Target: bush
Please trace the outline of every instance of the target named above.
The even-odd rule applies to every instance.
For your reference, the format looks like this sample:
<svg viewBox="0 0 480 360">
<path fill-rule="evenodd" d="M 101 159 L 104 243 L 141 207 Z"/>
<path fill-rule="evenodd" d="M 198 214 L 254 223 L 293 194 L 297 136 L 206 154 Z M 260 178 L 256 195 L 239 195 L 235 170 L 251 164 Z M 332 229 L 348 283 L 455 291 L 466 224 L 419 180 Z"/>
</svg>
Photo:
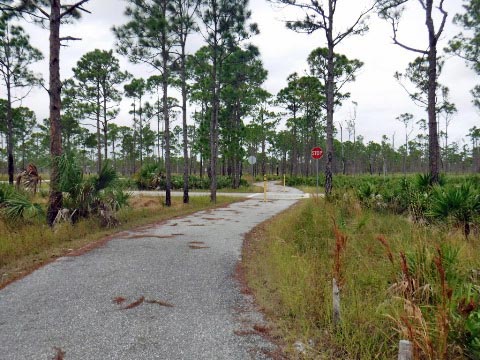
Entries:
<svg viewBox="0 0 480 360">
<path fill-rule="evenodd" d="M 139 172 L 134 175 L 134 179 L 137 185 L 138 189 L 143 190 L 150 190 L 157 189 L 161 188 L 163 183 L 163 188 L 165 188 L 165 177 L 163 174 L 164 169 L 157 164 L 153 163 L 147 163 L 142 166 Z"/>
<path fill-rule="evenodd" d="M 465 237 L 467 237 L 470 233 L 470 226 L 474 219 L 480 212 L 480 194 L 468 181 L 458 186 L 449 186 L 444 188 L 440 187 L 436 187 L 432 193 L 430 199 L 431 205 L 427 215 L 438 220 L 442 220 L 453 221 L 454 225 L 462 226 Z"/>
<path fill-rule="evenodd" d="M 166 179 L 163 173 L 163 169 L 156 164 L 144 164 L 138 173 L 134 175 L 134 180 L 139 190 L 166 190 Z M 189 189 L 198 190 L 210 190 L 210 181 L 208 177 L 201 177 L 193 175 L 189 175 Z M 234 180 L 228 176 L 217 176 L 217 189 L 231 188 Z M 171 175 L 171 190 L 182 190 L 184 184 L 183 175 Z M 247 180 L 241 179 L 240 182 L 240 186 L 248 186 Z"/>
<path fill-rule="evenodd" d="M 10 221 L 17 221 L 22 219 L 38 217 L 44 214 L 43 210 L 40 205 L 31 201 L 27 194 L 16 190 L 12 186 L 4 184 L 0 184 L 0 216 Z"/>
</svg>

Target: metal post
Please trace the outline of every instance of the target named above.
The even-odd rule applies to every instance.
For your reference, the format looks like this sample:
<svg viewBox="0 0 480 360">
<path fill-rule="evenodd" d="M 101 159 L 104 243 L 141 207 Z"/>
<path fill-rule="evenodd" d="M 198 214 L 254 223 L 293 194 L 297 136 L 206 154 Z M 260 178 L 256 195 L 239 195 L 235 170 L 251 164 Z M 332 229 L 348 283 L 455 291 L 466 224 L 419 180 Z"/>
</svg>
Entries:
<svg viewBox="0 0 480 360">
<path fill-rule="evenodd" d="M 341 320 L 340 296 L 340 288 L 338 287 L 337 280 L 333 277 L 332 284 L 332 303 L 333 307 L 332 312 L 333 323 L 335 328 L 338 328 L 340 324 Z"/>
<path fill-rule="evenodd" d="M 411 360 L 413 359 L 413 355 L 412 344 L 410 341 L 406 340 L 400 340 L 399 345 L 399 347 L 398 360 Z"/>
<path fill-rule="evenodd" d="M 264 202 L 268 201 L 267 200 L 267 178 L 265 174 L 264 176 Z"/>
<path fill-rule="evenodd" d="M 283 192 L 286 192 L 286 176 L 284 173 L 283 179 L 284 177 L 283 182 Z"/>
<path fill-rule="evenodd" d="M 319 159 L 316 159 L 316 192 L 317 198 L 318 200 L 319 192 L 319 167 L 318 162 L 319 164 Z"/>
<path fill-rule="evenodd" d="M 255 179 L 254 172 L 254 165 L 252 162 L 252 187 L 254 184 Z"/>
</svg>

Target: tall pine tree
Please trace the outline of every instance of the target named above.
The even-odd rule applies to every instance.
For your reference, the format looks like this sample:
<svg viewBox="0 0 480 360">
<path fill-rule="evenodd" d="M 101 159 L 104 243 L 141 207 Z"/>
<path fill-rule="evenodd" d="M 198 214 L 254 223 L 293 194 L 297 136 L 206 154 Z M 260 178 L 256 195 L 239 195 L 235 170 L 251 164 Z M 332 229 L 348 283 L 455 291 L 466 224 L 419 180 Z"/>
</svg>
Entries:
<svg viewBox="0 0 480 360">
<path fill-rule="evenodd" d="M 29 65 L 44 58 L 39 50 L 30 45 L 29 37 L 25 32 L 22 27 L 12 25 L 10 14 L 2 14 L 0 17 L 0 72 L 2 84 L 5 88 L 7 96 L 6 123 L 7 133 L 7 151 L 8 173 L 9 183 L 13 185 L 14 173 L 14 147 L 13 136 L 14 132 L 13 109 L 12 104 L 15 100 L 13 93 L 14 88 L 29 87 L 39 83 L 40 79 L 28 69 Z"/>
</svg>

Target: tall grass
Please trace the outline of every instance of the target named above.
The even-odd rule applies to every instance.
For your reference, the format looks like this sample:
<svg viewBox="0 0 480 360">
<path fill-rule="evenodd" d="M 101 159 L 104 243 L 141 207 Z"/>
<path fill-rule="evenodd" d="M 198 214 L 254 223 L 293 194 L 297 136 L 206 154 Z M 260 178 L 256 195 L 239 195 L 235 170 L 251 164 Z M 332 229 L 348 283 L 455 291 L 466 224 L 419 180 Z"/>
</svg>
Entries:
<svg viewBox="0 0 480 360">
<path fill-rule="evenodd" d="M 461 230 L 448 232 L 434 227 L 418 225 L 403 217 L 362 208 L 355 198 L 347 193 L 338 201 L 330 202 L 319 199 L 304 201 L 250 235 L 244 251 L 244 266 L 247 278 L 260 304 L 275 323 L 276 332 L 286 340 L 289 357 L 298 357 L 292 345 L 297 340 L 309 345 L 306 358 L 350 359 L 392 359 L 397 357 L 399 339 L 403 336 L 399 322 L 405 313 L 405 300 L 392 290 L 404 282 L 401 252 L 418 289 L 423 286 L 425 298 L 410 298 L 411 303 L 422 311 L 423 319 L 428 327 L 429 340 L 438 358 L 464 358 L 468 352 L 464 337 L 473 336 L 464 328 L 464 322 L 457 310 L 465 283 L 472 281 L 472 288 L 479 284 L 470 280 L 471 270 L 480 268 L 480 250 L 477 241 L 465 242 Z M 339 329 L 335 330 L 332 319 L 332 278 L 335 267 L 335 229 L 332 223 L 332 217 L 342 233 L 348 236 L 341 262 L 343 284 L 341 292 L 342 321 Z M 446 295 L 450 288 L 457 294 L 451 302 Z M 467 304 L 474 299 L 473 295 L 463 300 Z M 423 352 L 419 358 L 428 358 Z"/>
</svg>

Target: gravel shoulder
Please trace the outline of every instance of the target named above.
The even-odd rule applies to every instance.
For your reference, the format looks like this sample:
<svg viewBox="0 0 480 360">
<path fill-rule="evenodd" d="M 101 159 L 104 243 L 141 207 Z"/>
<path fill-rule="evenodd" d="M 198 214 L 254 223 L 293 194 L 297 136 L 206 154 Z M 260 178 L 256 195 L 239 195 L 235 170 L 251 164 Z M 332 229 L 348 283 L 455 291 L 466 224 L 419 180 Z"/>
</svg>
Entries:
<svg viewBox="0 0 480 360">
<path fill-rule="evenodd" d="M 281 196 L 273 197 L 284 189 L 270 182 L 268 202 L 254 197 L 227 207 L 197 213 L 133 231 L 123 232 L 101 247 L 80 256 L 69 256 L 61 258 L 0 291 L 0 339 L 2 359 L 51 359 L 62 352 L 65 359 L 264 359 L 275 349 L 275 345 L 255 331 L 263 322 L 262 315 L 255 311 L 250 297 L 242 293 L 234 276 L 235 268 L 240 258 L 244 234 L 257 225 L 289 207 L 302 197 L 302 192 L 290 188 Z"/>
</svg>

